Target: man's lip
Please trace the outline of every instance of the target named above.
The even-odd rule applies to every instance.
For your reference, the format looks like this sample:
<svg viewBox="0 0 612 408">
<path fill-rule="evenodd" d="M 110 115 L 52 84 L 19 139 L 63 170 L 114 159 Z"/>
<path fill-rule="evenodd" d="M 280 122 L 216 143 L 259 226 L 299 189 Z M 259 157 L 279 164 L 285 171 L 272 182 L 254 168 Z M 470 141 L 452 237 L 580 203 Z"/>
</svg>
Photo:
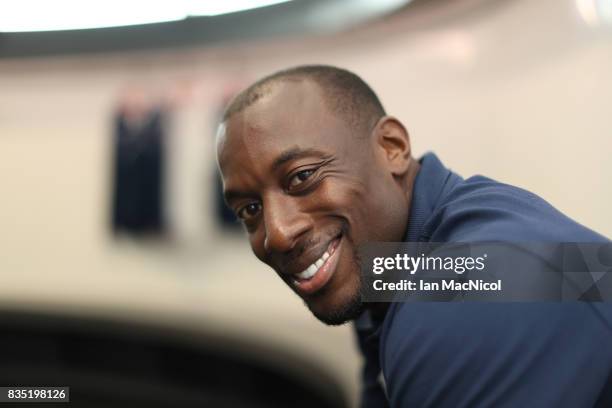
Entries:
<svg viewBox="0 0 612 408">
<path fill-rule="evenodd" d="M 325 246 L 319 246 L 319 250 L 309 251 L 308 250 L 309 254 L 314 252 L 315 255 L 307 255 L 307 262 L 305 257 L 301 257 L 297 259 L 290 265 L 281 273 L 291 279 L 296 279 L 296 275 L 302 272 L 312 264 L 322 257 L 324 253 L 328 250 L 333 243 L 337 244 L 342 236 L 342 233 L 337 233 L 333 238 L 329 240 Z"/>
<path fill-rule="evenodd" d="M 337 268 L 342 236 L 339 236 L 330 242 L 326 250 L 329 254 L 329 256 L 317 270 L 317 272 L 311 278 L 302 280 L 294 276 L 291 283 L 295 288 L 297 292 L 304 296 L 311 295 L 323 288 L 329 281 Z"/>
</svg>

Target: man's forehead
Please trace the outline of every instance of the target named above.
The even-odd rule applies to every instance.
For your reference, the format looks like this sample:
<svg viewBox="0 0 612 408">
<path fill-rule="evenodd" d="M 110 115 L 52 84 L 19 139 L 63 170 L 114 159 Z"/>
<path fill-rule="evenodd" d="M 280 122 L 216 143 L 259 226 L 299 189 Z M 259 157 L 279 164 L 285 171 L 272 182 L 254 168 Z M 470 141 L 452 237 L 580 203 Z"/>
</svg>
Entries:
<svg viewBox="0 0 612 408">
<path fill-rule="evenodd" d="M 273 126 L 287 127 L 291 125 L 305 125 L 312 122 L 308 121 L 314 117 L 320 118 L 331 114 L 327 109 L 322 92 L 316 83 L 306 80 L 299 81 L 282 81 L 266 88 L 266 92 L 255 101 L 236 114 L 227 123 L 240 127 L 249 126 L 260 130 Z"/>
<path fill-rule="evenodd" d="M 336 120 L 327 109 L 317 85 L 308 81 L 282 83 L 274 87 L 252 104 L 228 119 L 219 138 L 219 148 L 220 160 L 226 153 L 232 157 L 237 151 L 251 150 L 256 151 L 265 151 L 267 156 L 273 153 L 279 153 L 290 147 L 297 145 L 307 147 L 312 143 L 316 142 L 320 133 L 325 132 L 325 128 L 335 125 Z"/>
<path fill-rule="evenodd" d="M 301 144 L 307 141 L 304 137 L 299 137 L 305 133 L 297 129 L 292 129 L 280 122 L 267 121 L 262 117 L 253 115 L 248 117 L 236 117 L 227 122 L 220 139 L 218 149 L 220 164 L 251 164 L 252 161 L 262 165 L 289 147 L 297 143 Z"/>
</svg>

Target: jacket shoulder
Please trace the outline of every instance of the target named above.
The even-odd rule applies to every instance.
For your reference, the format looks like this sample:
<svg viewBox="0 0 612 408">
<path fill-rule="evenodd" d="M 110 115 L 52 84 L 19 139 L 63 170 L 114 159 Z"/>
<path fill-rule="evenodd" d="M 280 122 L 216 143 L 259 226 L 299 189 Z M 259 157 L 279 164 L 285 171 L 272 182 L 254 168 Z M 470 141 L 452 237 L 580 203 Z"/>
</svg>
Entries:
<svg viewBox="0 0 612 408">
<path fill-rule="evenodd" d="M 437 206 L 425 229 L 431 241 L 539 241 L 594 242 L 607 241 L 604 237 L 579 224 L 565 215 L 539 196 L 521 188 L 499 182 L 483 176 L 475 176 L 461 182 L 444 197 L 440 198 Z"/>
</svg>

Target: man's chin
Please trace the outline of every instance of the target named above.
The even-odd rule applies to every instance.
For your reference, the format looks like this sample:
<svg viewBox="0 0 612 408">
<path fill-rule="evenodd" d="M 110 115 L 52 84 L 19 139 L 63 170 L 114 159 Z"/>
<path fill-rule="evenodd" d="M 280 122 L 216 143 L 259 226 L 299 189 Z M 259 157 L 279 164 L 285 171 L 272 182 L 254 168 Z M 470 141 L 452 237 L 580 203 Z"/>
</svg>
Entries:
<svg viewBox="0 0 612 408">
<path fill-rule="evenodd" d="M 359 295 L 342 304 L 334 307 L 321 308 L 316 305 L 306 301 L 305 304 L 317 319 L 327 325 L 342 325 L 358 317 L 364 311 L 364 306 Z"/>
</svg>

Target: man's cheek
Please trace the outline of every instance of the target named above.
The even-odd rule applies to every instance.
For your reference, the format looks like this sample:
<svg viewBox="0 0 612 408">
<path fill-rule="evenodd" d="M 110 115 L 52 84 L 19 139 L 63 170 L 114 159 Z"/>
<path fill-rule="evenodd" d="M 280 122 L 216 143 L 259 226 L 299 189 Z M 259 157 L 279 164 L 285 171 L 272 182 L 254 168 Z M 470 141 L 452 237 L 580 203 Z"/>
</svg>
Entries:
<svg viewBox="0 0 612 408">
<path fill-rule="evenodd" d="M 347 210 L 367 196 L 367 190 L 365 185 L 359 180 L 341 173 L 335 173 L 326 177 L 318 186 L 316 193 L 312 195 L 313 202 L 320 208 L 326 210 Z"/>
</svg>

